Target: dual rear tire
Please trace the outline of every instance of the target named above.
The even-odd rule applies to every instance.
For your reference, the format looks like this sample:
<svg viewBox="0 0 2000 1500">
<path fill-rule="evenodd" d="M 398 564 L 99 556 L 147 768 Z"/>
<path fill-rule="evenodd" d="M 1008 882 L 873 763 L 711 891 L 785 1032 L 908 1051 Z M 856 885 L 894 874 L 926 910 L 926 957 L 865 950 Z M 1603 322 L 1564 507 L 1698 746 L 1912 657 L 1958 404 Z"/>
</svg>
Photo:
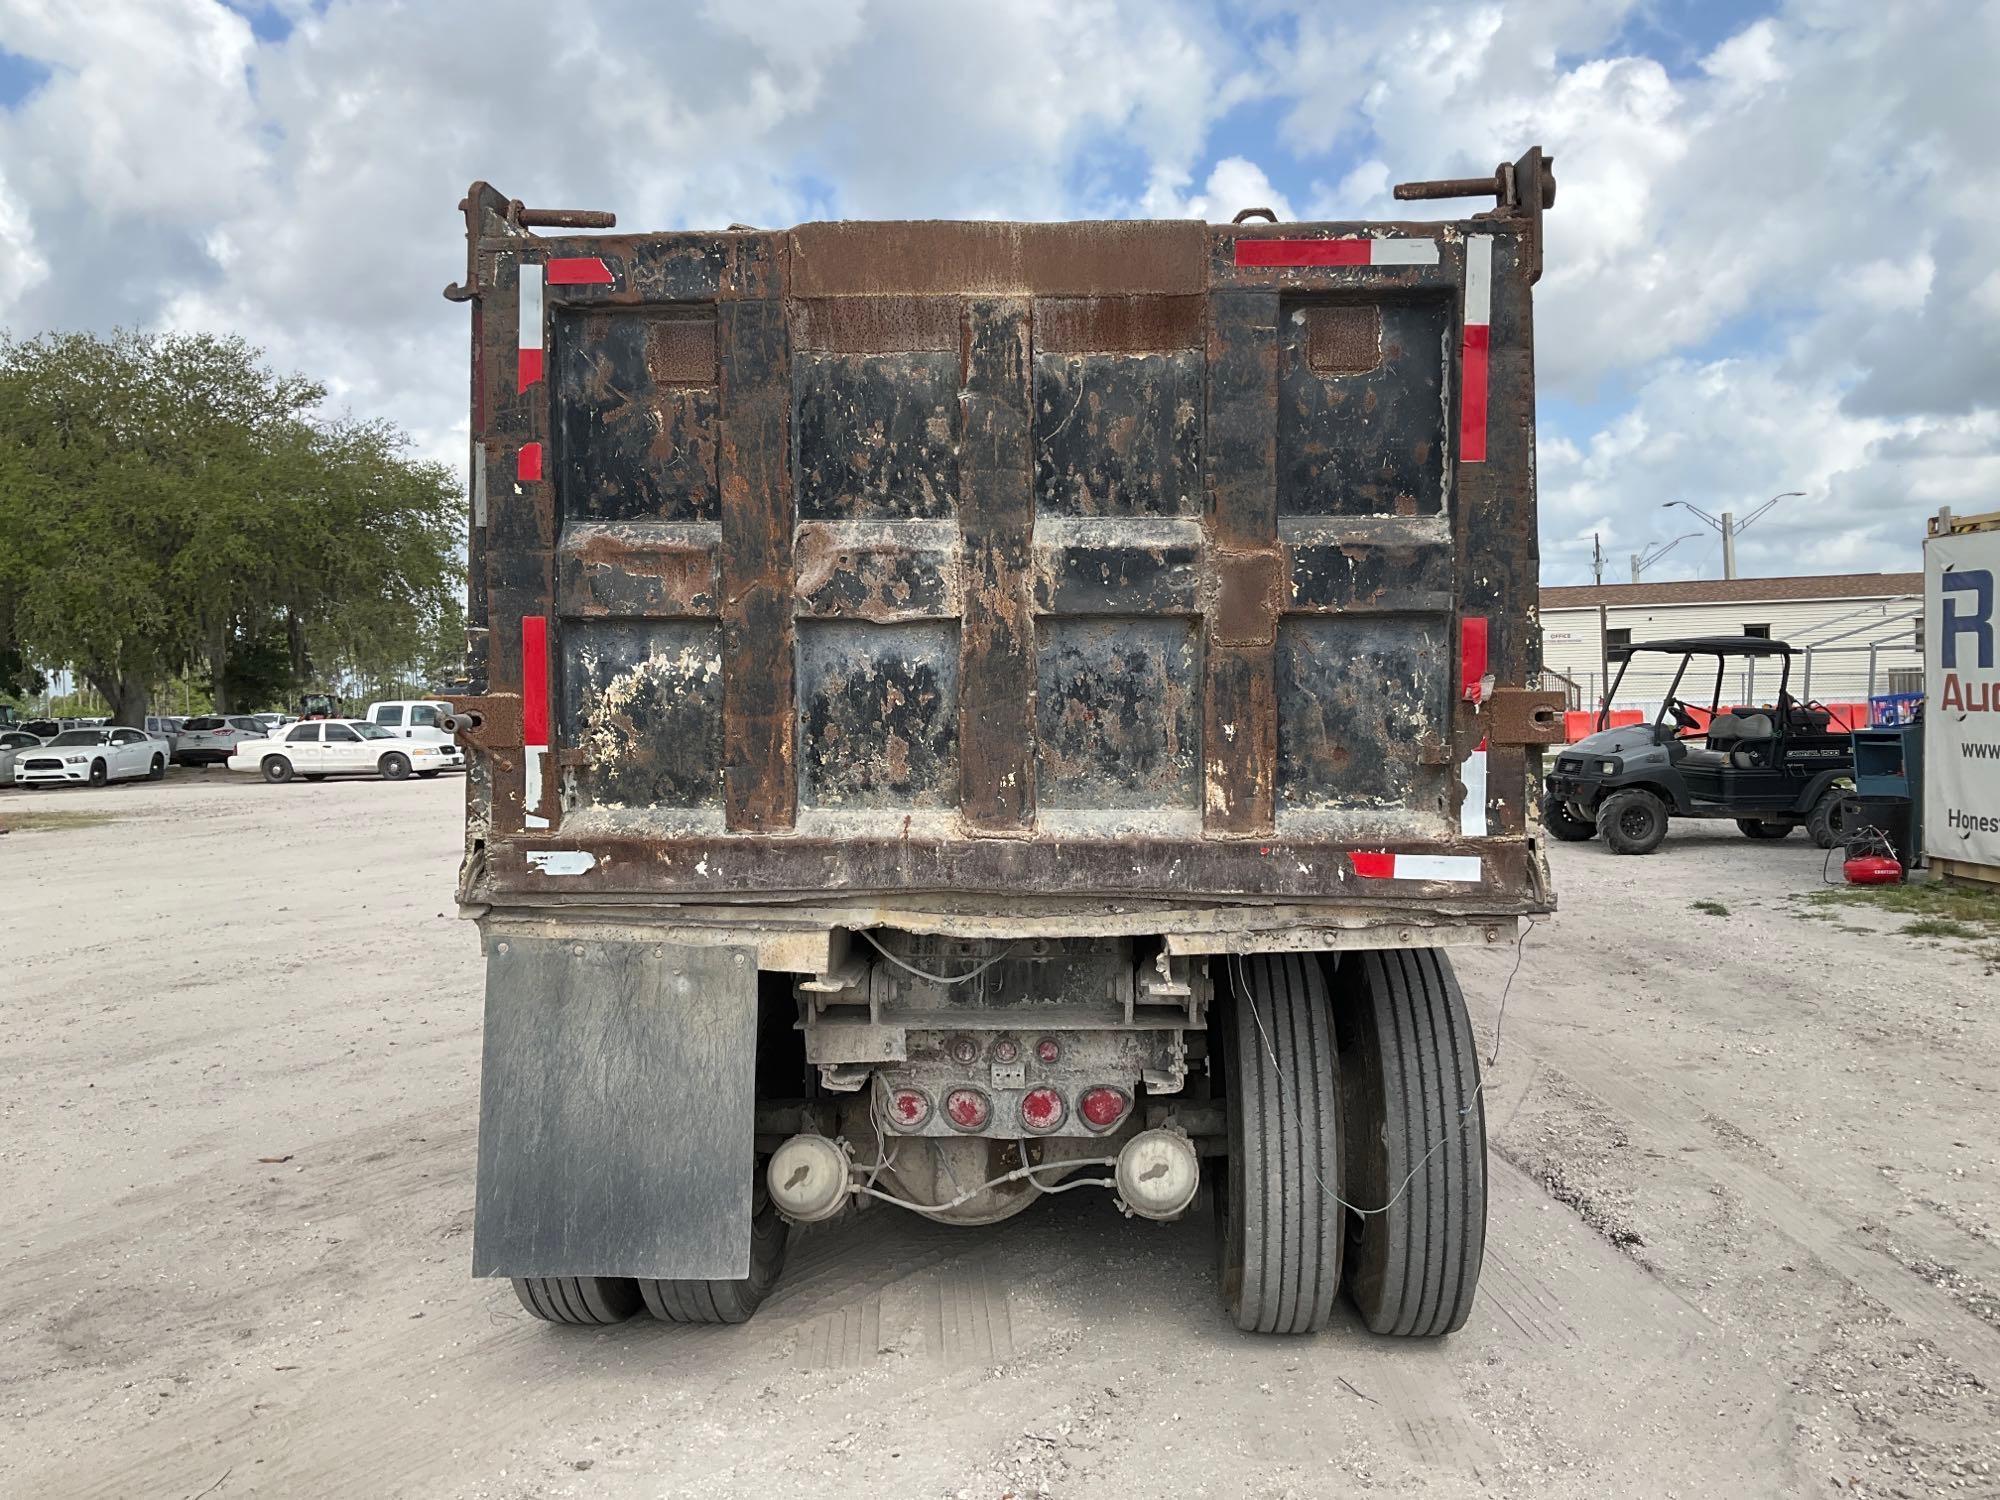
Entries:
<svg viewBox="0 0 2000 1500">
<path fill-rule="evenodd" d="M 1266 955 L 1243 959 L 1232 969 L 1234 1021 L 1224 1036 L 1231 1151 L 1218 1190 L 1223 1292 L 1236 1324 L 1247 1331 L 1305 1333 L 1326 1327 L 1341 1287 L 1375 1333 L 1431 1337 L 1456 1331 L 1470 1314 L 1482 1261 L 1486 1211 L 1485 1136 L 1477 1055 L 1461 992 L 1443 953 L 1416 948 L 1351 954 L 1332 973 L 1317 955 Z"/>
<path fill-rule="evenodd" d="M 790 1228 L 770 1203 L 760 1180 L 752 1217 L 751 1276 L 740 1280 L 668 1280 L 622 1277 L 513 1277 L 513 1288 L 524 1310 L 543 1321 L 578 1326 L 609 1326 L 624 1322 L 644 1308 L 661 1321 L 686 1324 L 735 1324 L 747 1321 L 766 1298 L 782 1272 Z"/>
</svg>

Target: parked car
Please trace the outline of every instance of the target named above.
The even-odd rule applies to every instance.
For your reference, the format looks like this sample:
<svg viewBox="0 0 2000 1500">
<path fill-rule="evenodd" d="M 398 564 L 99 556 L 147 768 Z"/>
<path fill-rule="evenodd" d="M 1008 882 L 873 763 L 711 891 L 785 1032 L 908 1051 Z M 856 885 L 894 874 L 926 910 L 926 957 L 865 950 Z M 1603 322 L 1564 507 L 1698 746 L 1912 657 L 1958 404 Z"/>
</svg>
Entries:
<svg viewBox="0 0 2000 1500">
<path fill-rule="evenodd" d="M 314 782 L 330 775 L 378 775 L 393 781 L 413 775 L 429 779 L 448 769 L 464 769 L 464 756 L 456 745 L 407 740 L 383 727 L 364 720 L 306 720 L 281 731 L 279 736 L 242 742 L 228 760 L 230 770 L 259 772 L 268 781 L 281 784 L 297 776 Z"/>
<path fill-rule="evenodd" d="M 34 719 L 25 721 L 18 727 L 23 731 L 43 741 L 50 739 L 62 732 L 65 726 L 52 719 Z"/>
<path fill-rule="evenodd" d="M 450 711 L 450 706 L 441 700 L 391 700 L 368 704 L 365 716 L 367 720 L 403 737 L 437 743 L 454 743 L 453 736 L 442 727 L 443 721 Z"/>
<path fill-rule="evenodd" d="M 258 712 L 248 716 L 261 725 L 267 736 L 280 727 L 283 723 L 287 722 L 287 716 L 277 712 Z"/>
<path fill-rule="evenodd" d="M 164 740 L 172 747 L 177 747 L 177 739 L 184 722 L 184 718 L 177 716 L 148 716 L 145 721 L 145 731 L 152 737 Z"/>
<path fill-rule="evenodd" d="M 15 785 L 104 784 L 115 779 L 162 778 L 173 750 L 165 741 L 148 736 L 145 732 L 128 726 L 65 730 L 41 746 L 15 753 L 13 771 Z"/>
<path fill-rule="evenodd" d="M 42 738 L 18 728 L 10 728 L 0 734 L 0 785 L 10 786 L 14 784 L 14 763 L 18 753 L 42 747 Z"/>
<path fill-rule="evenodd" d="M 266 728 L 250 715 L 210 716 L 195 716 L 186 720 L 173 748 L 174 763 L 191 766 L 221 764 L 228 761 L 239 745 L 247 741 L 265 738 Z"/>
</svg>

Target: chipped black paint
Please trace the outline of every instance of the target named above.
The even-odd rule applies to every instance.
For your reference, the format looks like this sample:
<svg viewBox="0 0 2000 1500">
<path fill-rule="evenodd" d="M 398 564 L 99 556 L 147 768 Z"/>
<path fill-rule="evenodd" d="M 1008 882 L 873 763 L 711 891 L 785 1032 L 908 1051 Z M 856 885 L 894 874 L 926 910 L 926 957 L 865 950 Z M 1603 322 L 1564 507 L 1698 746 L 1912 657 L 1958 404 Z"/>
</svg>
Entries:
<svg viewBox="0 0 2000 1500">
<path fill-rule="evenodd" d="M 1200 652 L 1193 621 L 1177 620 L 1047 621 L 1041 632 L 1037 702 L 1039 796 L 1044 805 L 1069 808 L 1197 807 L 1199 715 L 1195 700 Z"/>
<path fill-rule="evenodd" d="M 1435 817 L 1445 784 L 1444 767 L 1424 764 L 1426 743 L 1436 743 L 1448 722 L 1443 620 L 1412 617 L 1294 618 L 1279 631 L 1277 654 L 1280 801 L 1285 810 L 1425 810 Z"/>
<path fill-rule="evenodd" d="M 960 374 L 957 354 L 932 351 L 875 355 L 836 355 L 801 352 L 795 361 L 799 517 L 808 520 L 873 517 L 933 520 L 951 515 L 958 482 L 955 432 Z"/>
<path fill-rule="evenodd" d="M 1082 516 L 1189 515 L 1199 514 L 1203 359 L 1198 350 L 1164 354 L 1040 354 L 1034 365 L 1034 429 L 1037 499 L 1043 513 Z"/>
<path fill-rule="evenodd" d="M 590 520 L 698 521 L 715 519 L 719 510 L 716 445 L 719 404 L 712 371 L 699 383 L 674 380 L 685 373 L 678 347 L 692 330 L 713 341 L 713 319 L 631 315 L 569 314 L 558 320 L 556 374 L 559 438 L 558 479 L 565 516 Z"/>
<path fill-rule="evenodd" d="M 1381 305 L 1380 364 L 1363 374 L 1327 374 L 1313 368 L 1310 305 L 1288 299 L 1279 322 L 1278 504 L 1281 515 L 1430 515 L 1442 510 L 1444 461 L 1443 342 L 1451 311 L 1443 299 Z"/>
<path fill-rule="evenodd" d="M 833 809 L 936 808 L 952 805 L 957 796 L 958 632 L 948 624 L 858 625 L 815 623 L 799 627 L 801 768 L 805 806 Z"/>
<path fill-rule="evenodd" d="M 574 806 L 691 809 L 717 805 L 721 799 L 722 699 L 718 628 L 712 623 L 594 622 L 570 621 L 562 631 L 562 698 L 565 747 L 581 752 L 582 764 L 573 770 Z"/>
</svg>

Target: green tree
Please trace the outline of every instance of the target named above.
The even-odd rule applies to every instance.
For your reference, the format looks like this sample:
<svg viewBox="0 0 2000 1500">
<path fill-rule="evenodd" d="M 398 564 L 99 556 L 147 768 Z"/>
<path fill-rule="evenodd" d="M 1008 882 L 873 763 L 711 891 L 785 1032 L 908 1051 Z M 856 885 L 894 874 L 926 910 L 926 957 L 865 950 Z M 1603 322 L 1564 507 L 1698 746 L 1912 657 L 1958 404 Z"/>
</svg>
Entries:
<svg viewBox="0 0 2000 1500">
<path fill-rule="evenodd" d="M 245 694 L 291 693 L 316 667 L 419 659 L 462 582 L 462 509 L 457 482 L 443 466 L 410 461 L 403 435 L 389 424 L 323 420 L 324 388 L 302 376 L 278 374 L 243 340 L 203 334 L 48 334 L 24 341 L 0 340 L 0 599 L 11 600 L 13 644 L 29 661 L 78 669 L 125 723 L 143 718 L 152 686 L 193 665 L 204 668 L 220 711 L 237 705 Z"/>
</svg>

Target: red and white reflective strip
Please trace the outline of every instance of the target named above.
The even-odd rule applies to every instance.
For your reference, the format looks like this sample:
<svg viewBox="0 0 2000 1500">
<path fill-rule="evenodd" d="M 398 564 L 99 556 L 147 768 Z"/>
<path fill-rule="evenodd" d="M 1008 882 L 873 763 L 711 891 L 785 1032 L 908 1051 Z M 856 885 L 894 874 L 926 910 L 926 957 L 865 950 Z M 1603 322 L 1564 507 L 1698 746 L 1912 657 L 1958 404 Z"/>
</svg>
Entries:
<svg viewBox="0 0 2000 1500">
<path fill-rule="evenodd" d="M 524 750 L 524 824 L 527 829 L 548 829 L 550 821 L 537 811 L 542 801 L 544 767 L 550 744 L 548 645 L 548 619 L 543 616 L 522 617 L 522 719 Z"/>
<path fill-rule="evenodd" d="M 1488 768 L 1487 741 L 1483 738 L 1476 749 L 1469 754 L 1461 769 L 1460 778 L 1463 790 L 1460 818 L 1461 835 L 1467 837 L 1485 837 L 1488 833 L 1487 810 Z"/>
<path fill-rule="evenodd" d="M 519 292 L 517 393 L 526 391 L 542 379 L 544 372 L 544 267 L 537 263 L 523 263 L 519 268 Z"/>
<path fill-rule="evenodd" d="M 1464 463 L 1487 461 L 1488 397 L 1493 238 L 1484 234 L 1467 236 L 1462 340 L 1460 361 L 1462 388 L 1460 407 L 1459 458 Z"/>
<path fill-rule="evenodd" d="M 1363 237 L 1306 239 L 1242 237 L 1234 242 L 1234 263 L 1239 266 L 1280 268 L 1433 265 L 1440 263 L 1437 240 L 1429 238 L 1398 239 Z"/>
<path fill-rule="evenodd" d="M 1489 667 L 1489 622 L 1485 616 L 1464 616 L 1461 620 L 1461 695 L 1464 701 L 1480 705 L 1491 693 L 1493 683 Z"/>
<path fill-rule="evenodd" d="M 1349 856 L 1355 874 L 1360 878 L 1478 883 L 1481 877 L 1481 862 L 1477 856 L 1414 855 L 1379 852 L 1352 851 Z"/>
</svg>

